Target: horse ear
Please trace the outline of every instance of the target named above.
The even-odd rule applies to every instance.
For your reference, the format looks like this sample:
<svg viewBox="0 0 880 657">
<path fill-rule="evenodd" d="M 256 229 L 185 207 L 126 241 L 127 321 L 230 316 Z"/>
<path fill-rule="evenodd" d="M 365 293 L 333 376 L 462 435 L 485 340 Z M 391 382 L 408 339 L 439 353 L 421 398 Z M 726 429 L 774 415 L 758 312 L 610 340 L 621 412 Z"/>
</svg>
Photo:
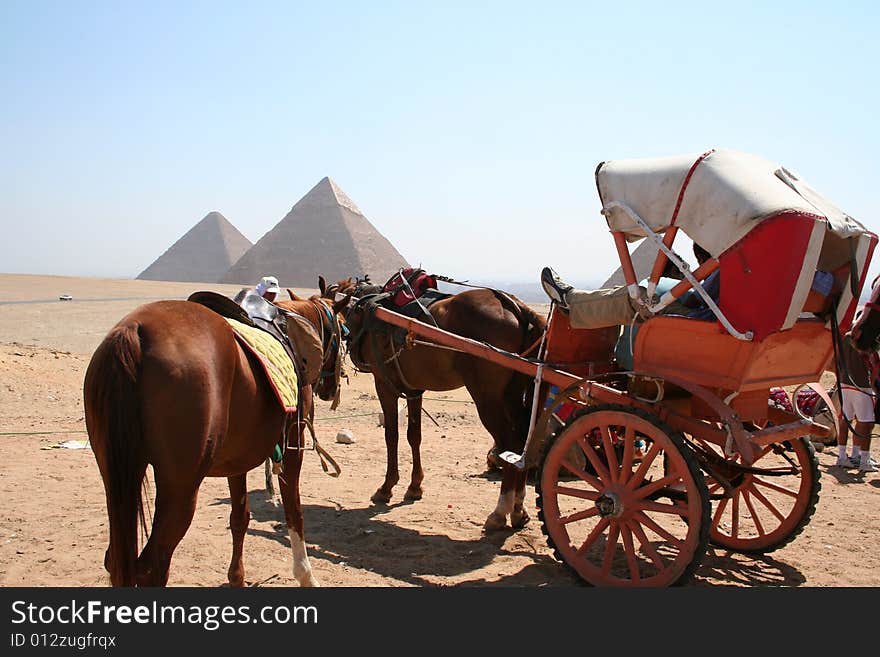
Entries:
<svg viewBox="0 0 880 657">
<path fill-rule="evenodd" d="M 333 310 L 334 314 L 339 313 L 340 311 L 348 306 L 352 297 L 350 294 L 347 294 L 341 299 L 338 297 L 342 295 L 337 294 L 337 298 L 338 300 L 333 303 Z"/>
<path fill-rule="evenodd" d="M 325 294 L 326 290 L 326 282 L 323 276 L 319 275 L 318 279 L 320 292 L 322 296 Z"/>
<path fill-rule="evenodd" d="M 292 289 L 287 288 L 288 295 L 289 295 L 291 300 L 296 301 L 302 300 L 291 290 Z"/>
</svg>

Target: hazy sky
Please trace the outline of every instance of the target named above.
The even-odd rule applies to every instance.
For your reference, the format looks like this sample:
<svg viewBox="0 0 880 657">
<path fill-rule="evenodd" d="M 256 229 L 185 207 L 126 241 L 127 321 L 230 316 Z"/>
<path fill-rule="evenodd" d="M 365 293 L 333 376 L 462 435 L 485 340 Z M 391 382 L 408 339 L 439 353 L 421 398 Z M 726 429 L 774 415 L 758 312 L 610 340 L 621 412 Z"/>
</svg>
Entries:
<svg viewBox="0 0 880 657">
<path fill-rule="evenodd" d="M 0 272 L 134 277 L 209 211 L 219 210 L 253 242 L 269 231 L 318 180 L 329 174 L 408 260 L 440 274 L 476 279 L 536 280 L 542 265 L 551 264 L 569 279 L 602 278 L 616 266 L 613 244 L 601 215 L 592 173 L 601 160 L 698 152 L 714 147 L 736 148 L 782 162 L 875 232 L 880 232 L 880 186 L 877 181 L 880 11 L 873 2 L 674 3 L 504 2 L 53 2 L 0 0 Z"/>
</svg>

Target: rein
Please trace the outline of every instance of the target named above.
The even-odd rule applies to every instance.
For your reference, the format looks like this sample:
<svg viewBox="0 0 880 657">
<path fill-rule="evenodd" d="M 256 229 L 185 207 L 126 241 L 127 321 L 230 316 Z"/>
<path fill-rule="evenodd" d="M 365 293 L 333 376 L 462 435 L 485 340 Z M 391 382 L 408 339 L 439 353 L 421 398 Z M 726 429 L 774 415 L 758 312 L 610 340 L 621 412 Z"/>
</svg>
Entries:
<svg viewBox="0 0 880 657">
<path fill-rule="evenodd" d="M 344 376 L 342 369 L 343 362 L 342 343 L 347 330 L 341 318 L 335 317 L 331 305 L 323 299 L 311 300 L 319 309 L 321 332 L 321 338 L 323 351 L 322 358 L 322 369 L 320 373 L 320 380 L 335 375 L 336 385 L 331 410 L 335 410 L 340 403 L 341 385 L 341 380 Z M 334 346 L 336 350 L 332 368 L 326 367 L 333 351 Z M 324 315 L 332 326 L 331 331 L 326 331 L 323 317 Z"/>
</svg>

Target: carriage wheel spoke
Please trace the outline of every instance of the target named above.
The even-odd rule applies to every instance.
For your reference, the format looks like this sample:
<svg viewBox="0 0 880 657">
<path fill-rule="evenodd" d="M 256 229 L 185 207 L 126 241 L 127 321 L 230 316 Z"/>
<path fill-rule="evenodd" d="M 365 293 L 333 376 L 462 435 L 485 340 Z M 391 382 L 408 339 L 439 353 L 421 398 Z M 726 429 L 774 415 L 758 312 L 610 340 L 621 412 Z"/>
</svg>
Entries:
<svg viewBox="0 0 880 657">
<path fill-rule="evenodd" d="M 719 503 L 712 520 L 712 527 L 718 527 L 724 511 L 729 500 L 729 498 L 725 497 Z"/>
<path fill-rule="evenodd" d="M 578 442 L 585 455 L 592 465 L 603 484 L 603 488 L 611 483 L 610 474 L 597 455 L 595 450 L 589 443 L 586 437 L 579 437 Z"/>
<path fill-rule="evenodd" d="M 768 499 L 753 485 L 750 490 L 752 494 L 766 507 L 767 507 L 780 522 L 785 522 L 785 517 L 773 503 Z"/>
<path fill-rule="evenodd" d="M 635 515 L 640 523 L 644 525 L 663 538 L 681 551 L 684 546 L 684 542 L 678 539 L 641 511 L 636 511 Z"/>
<path fill-rule="evenodd" d="M 610 518 L 602 518 L 593 529 L 587 537 L 582 545 L 578 549 L 576 553 L 577 556 L 582 556 L 587 550 L 598 538 L 610 524 Z"/>
<path fill-rule="evenodd" d="M 663 569 L 663 560 L 650 542 L 641 526 L 637 521 L 633 520 L 631 529 L 636 536 L 644 551 L 651 560 L 657 569 L 659 571 Z"/>
<path fill-rule="evenodd" d="M 637 470 L 631 478 L 627 481 L 626 486 L 631 490 L 638 486 L 644 478 L 653 461 L 661 450 L 661 446 L 659 442 L 653 442 L 651 448 L 648 452 Z"/>
<path fill-rule="evenodd" d="M 739 523 L 739 506 L 740 492 L 738 489 L 734 494 L 732 504 L 731 515 L 732 513 L 731 524 L 731 535 L 734 539 L 738 537 Z"/>
<path fill-rule="evenodd" d="M 721 484 L 716 481 L 708 488 L 708 491 L 710 495 L 712 494 L 721 488 L 722 488 Z"/>
<path fill-rule="evenodd" d="M 743 493 L 743 499 L 745 502 L 757 530 L 758 534 L 762 537 L 766 535 L 762 525 L 753 505 L 747 489 Z"/>
<path fill-rule="evenodd" d="M 775 491 L 789 496 L 794 498 L 798 498 L 798 493 L 787 488 L 777 485 L 756 477 L 753 481 L 755 484 L 759 484 L 770 489 Z"/>
<path fill-rule="evenodd" d="M 559 522 L 562 524 L 568 524 L 577 521 L 586 519 L 596 515 L 600 512 L 597 507 L 591 507 L 591 508 L 566 516 L 560 517 Z"/>
<path fill-rule="evenodd" d="M 619 478 L 619 483 L 626 483 L 632 473 L 633 458 L 635 429 L 632 425 L 627 425 L 623 443 L 623 460 L 621 464 Z"/>
<path fill-rule="evenodd" d="M 572 474 L 591 486 L 596 490 L 600 490 L 604 489 L 604 486 L 600 480 L 592 475 L 589 474 L 571 464 L 566 458 L 561 463 L 562 466 Z"/>
<path fill-rule="evenodd" d="M 603 561 L 602 564 L 602 573 L 605 577 L 610 573 L 611 567 L 613 564 L 613 558 L 616 551 L 618 538 L 620 531 L 620 527 L 618 522 L 612 522 L 610 528 L 608 540 L 606 543 Z"/>
<path fill-rule="evenodd" d="M 645 501 L 640 502 L 640 508 L 646 511 L 659 512 L 657 513 L 672 514 L 682 516 L 689 516 L 689 510 L 686 505 L 678 504 L 662 504 L 657 502 Z"/>
<path fill-rule="evenodd" d="M 645 486 L 639 487 L 634 493 L 634 497 L 637 499 L 642 499 L 649 496 L 655 492 L 673 484 L 681 480 L 679 475 L 674 473 Z"/>
<path fill-rule="evenodd" d="M 595 501 L 599 498 L 600 494 L 594 491 L 588 491 L 562 486 L 558 486 L 554 489 L 557 495 L 563 495 L 591 501 Z"/>
<path fill-rule="evenodd" d="M 640 580 L 638 561 L 632 538 L 632 534 L 626 522 L 621 522 L 621 535 L 623 540 L 624 548 L 631 578 L 635 582 Z"/>
<path fill-rule="evenodd" d="M 617 460 L 617 456 L 612 443 L 609 426 L 604 425 L 599 428 L 605 453 L 606 461 L 608 465 L 611 483 L 616 483 L 618 478 L 619 465 Z"/>
</svg>

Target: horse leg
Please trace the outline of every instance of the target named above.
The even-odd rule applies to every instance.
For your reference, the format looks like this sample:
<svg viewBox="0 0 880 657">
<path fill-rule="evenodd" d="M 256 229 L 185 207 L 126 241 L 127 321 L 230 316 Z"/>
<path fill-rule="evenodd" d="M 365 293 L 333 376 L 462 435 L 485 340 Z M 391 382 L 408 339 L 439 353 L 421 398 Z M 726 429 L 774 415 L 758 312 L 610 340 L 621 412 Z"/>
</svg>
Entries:
<svg viewBox="0 0 880 657">
<path fill-rule="evenodd" d="M 502 474 L 501 489 L 498 501 L 495 510 L 489 515 L 484 524 L 484 531 L 500 530 L 506 527 L 507 520 L 507 516 L 514 512 L 517 474 L 515 467 L 511 465 L 505 464 L 502 468 Z"/>
<path fill-rule="evenodd" d="M 277 500 L 276 500 L 273 474 L 273 462 L 271 458 L 265 460 L 265 493 L 268 501 L 277 507 Z"/>
<path fill-rule="evenodd" d="M 292 448 L 285 451 L 283 462 L 283 473 L 279 476 L 280 490 L 288 527 L 293 559 L 293 574 L 301 586 L 319 586 L 312 573 L 304 539 L 304 525 L 299 486 L 300 473 L 304 452 L 300 449 Z M 300 435 L 300 445 L 304 444 L 304 436 Z"/>
<path fill-rule="evenodd" d="M 386 451 L 386 475 L 383 484 L 370 498 L 373 503 L 387 504 L 391 500 L 393 488 L 399 480 L 398 457 L 398 442 L 399 438 L 398 423 L 398 398 L 394 390 L 376 378 L 375 385 L 384 416 Z"/>
<path fill-rule="evenodd" d="M 509 401 L 508 384 L 499 385 L 498 378 L 489 377 L 487 381 L 478 379 L 467 383 L 467 388 L 475 402 L 481 422 L 494 439 L 494 450 L 496 454 L 508 450 L 515 450 L 522 445 L 518 437 L 525 432 L 520 426 L 521 420 L 507 408 L 513 402 Z M 484 522 L 484 529 L 490 531 L 505 527 L 507 515 L 511 515 L 511 525 L 516 529 L 520 528 L 528 522 L 529 518 L 522 506 L 525 495 L 526 474 L 499 459 L 502 478 L 499 499 L 495 509 Z"/>
<path fill-rule="evenodd" d="M 420 451 L 421 437 L 421 426 L 422 394 L 407 399 L 408 422 L 407 429 L 407 439 L 411 448 L 412 458 L 412 466 L 411 483 L 404 496 L 404 500 L 421 500 L 423 492 L 421 486 L 424 476 L 421 461 Z"/>
<path fill-rule="evenodd" d="M 514 529 L 519 529 L 523 527 L 530 521 L 530 517 L 524 508 L 525 490 L 527 478 L 527 471 L 517 471 L 515 478 L 515 492 L 513 510 L 510 515 L 511 525 Z"/>
<path fill-rule="evenodd" d="M 246 474 L 228 477 L 231 504 L 230 519 L 230 527 L 233 547 L 231 560 L 228 572 L 228 579 L 231 587 L 244 587 L 243 545 L 250 518 L 250 513 L 248 504 Z"/>
<path fill-rule="evenodd" d="M 138 586 L 163 586 L 167 585 L 172 554 L 190 526 L 195 512 L 197 498 L 198 482 L 192 490 L 185 491 L 162 486 L 157 476 L 156 487 L 157 491 L 153 523 L 149 538 L 136 562 L 136 580 Z"/>
</svg>

